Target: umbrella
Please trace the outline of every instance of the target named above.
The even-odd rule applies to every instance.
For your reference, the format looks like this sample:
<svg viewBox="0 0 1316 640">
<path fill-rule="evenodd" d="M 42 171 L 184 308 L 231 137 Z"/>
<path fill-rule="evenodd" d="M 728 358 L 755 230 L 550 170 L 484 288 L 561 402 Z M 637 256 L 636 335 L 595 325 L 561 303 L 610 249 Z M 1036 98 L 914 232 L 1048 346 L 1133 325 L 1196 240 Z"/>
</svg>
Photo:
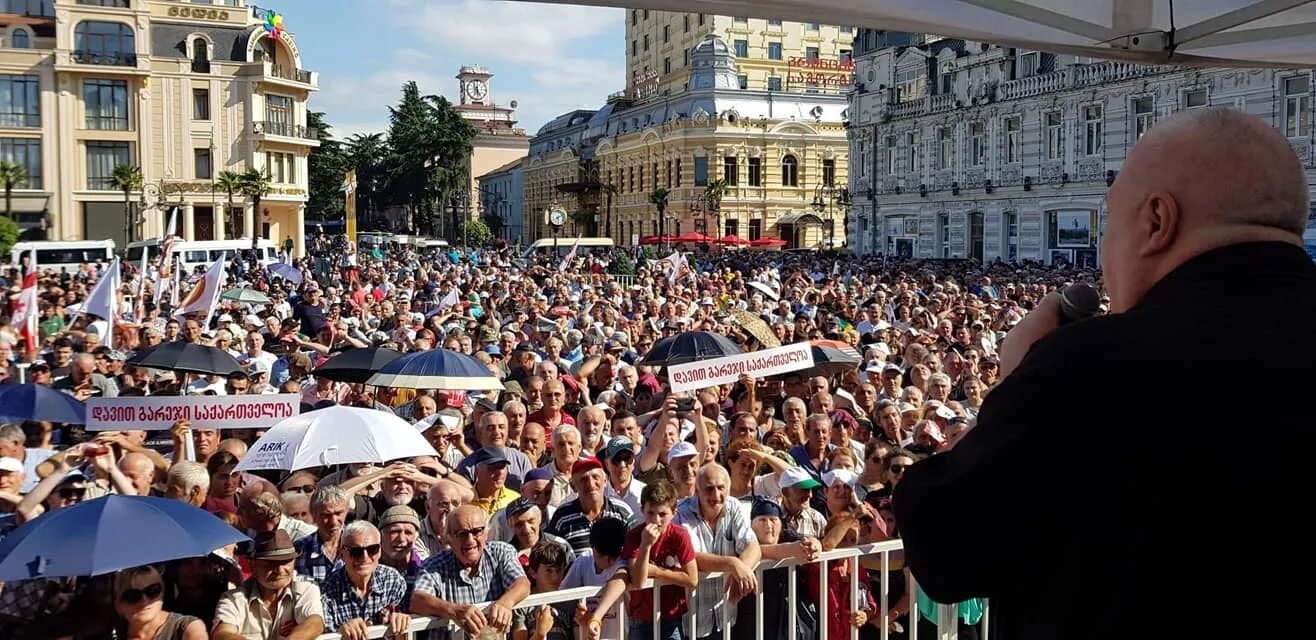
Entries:
<svg viewBox="0 0 1316 640">
<path fill-rule="evenodd" d="M 711 332 L 696 331 L 682 333 L 658 340 L 644 356 L 639 365 L 668 366 L 701 360 L 741 354 L 742 350 L 727 337 Z"/>
<path fill-rule="evenodd" d="M 773 348 L 782 346 L 780 341 L 767 324 L 758 315 L 742 310 L 737 309 L 732 311 L 731 315 L 739 326 L 766 348 Z"/>
<path fill-rule="evenodd" d="M 158 497 L 109 495 L 50 512 L 17 528 L 0 542 L 0 581 L 100 575 L 123 569 L 171 560 L 204 556 L 229 544 L 246 541 L 248 537 L 213 515 L 182 501 Z"/>
<path fill-rule="evenodd" d="M 775 238 L 761 238 L 757 240 L 750 241 L 750 246 L 757 247 L 781 247 L 789 244 L 786 240 Z"/>
<path fill-rule="evenodd" d="M 245 371 L 233 356 L 218 348 L 179 341 L 165 343 L 139 352 L 127 361 L 128 365 L 189 373 L 210 374 L 225 376 Z"/>
<path fill-rule="evenodd" d="M 679 241 L 677 236 L 665 235 L 659 236 L 647 236 L 643 237 L 639 240 L 639 244 L 643 245 L 647 245 L 670 244 Z"/>
<path fill-rule="evenodd" d="M 267 266 L 268 271 L 273 274 L 296 284 L 301 284 L 303 281 L 303 274 L 295 267 L 285 263 L 273 263 Z"/>
<path fill-rule="evenodd" d="M 815 366 L 828 375 L 855 369 L 863 362 L 863 357 L 854 347 L 845 342 L 830 340 L 814 340 L 810 342 Z"/>
<path fill-rule="evenodd" d="M 275 424 L 251 446 L 248 454 L 235 468 L 235 472 L 258 470 L 280 470 L 293 471 L 312 467 L 358 463 L 372 463 L 379 464 L 398 459 L 424 455 L 437 456 L 435 450 L 415 428 L 406 421 L 390 412 L 374 409 L 336 405 L 287 418 Z"/>
<path fill-rule="evenodd" d="M 324 364 L 316 368 L 315 375 L 339 382 L 364 383 L 385 365 L 402 356 L 401 352 L 381 347 L 372 347 L 347 350 L 331 358 Z"/>
<path fill-rule="evenodd" d="M 0 385 L 0 422 L 20 422 L 26 420 L 34 420 L 73 424 L 85 424 L 85 404 L 72 396 L 42 385 L 29 383 Z"/>
<path fill-rule="evenodd" d="M 779 300 L 779 294 L 770 286 L 764 283 L 756 281 L 751 281 L 747 285 L 756 289 L 775 301 Z"/>
<path fill-rule="evenodd" d="M 689 232 L 673 238 L 673 242 L 684 243 L 711 243 L 716 241 L 716 239 L 701 233 L 695 232 Z"/>
<path fill-rule="evenodd" d="M 718 241 L 722 244 L 729 245 L 743 246 L 750 245 L 750 241 L 741 238 L 735 235 L 728 235 L 723 237 Z"/>
<path fill-rule="evenodd" d="M 270 300 L 266 294 L 256 289 L 245 287 L 240 287 L 225 291 L 220 295 L 221 299 L 235 301 L 241 303 L 255 305 L 260 305 L 269 304 Z"/>
<path fill-rule="evenodd" d="M 447 349 L 439 348 L 407 354 L 390 362 L 367 380 L 368 384 L 389 387 L 450 390 L 503 390 L 503 385 L 487 366 L 470 356 Z"/>
</svg>

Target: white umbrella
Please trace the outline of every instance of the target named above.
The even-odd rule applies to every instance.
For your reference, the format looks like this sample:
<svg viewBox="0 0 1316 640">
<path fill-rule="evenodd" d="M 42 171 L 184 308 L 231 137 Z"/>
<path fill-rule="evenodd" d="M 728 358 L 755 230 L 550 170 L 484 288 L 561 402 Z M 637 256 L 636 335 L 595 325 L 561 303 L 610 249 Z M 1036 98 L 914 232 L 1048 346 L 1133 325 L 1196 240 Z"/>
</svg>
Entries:
<svg viewBox="0 0 1316 640">
<path fill-rule="evenodd" d="M 779 294 L 771 287 L 764 283 L 756 281 L 752 281 L 747 284 L 775 301 L 779 300 Z"/>
<path fill-rule="evenodd" d="M 383 463 L 397 459 L 423 455 L 438 456 L 437 452 L 413 426 L 391 413 L 374 409 L 339 406 L 334 406 L 297 415 L 277 423 L 255 442 L 235 470 L 244 471 L 277 469 L 290 471 L 319 466 L 356 463 Z"/>
</svg>

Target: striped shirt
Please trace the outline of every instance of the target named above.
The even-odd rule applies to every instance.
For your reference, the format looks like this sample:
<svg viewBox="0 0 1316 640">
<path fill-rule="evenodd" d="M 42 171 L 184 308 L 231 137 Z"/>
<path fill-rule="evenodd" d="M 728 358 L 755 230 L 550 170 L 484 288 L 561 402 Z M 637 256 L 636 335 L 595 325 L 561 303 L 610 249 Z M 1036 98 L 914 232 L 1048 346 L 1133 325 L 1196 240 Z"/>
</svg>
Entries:
<svg viewBox="0 0 1316 640">
<path fill-rule="evenodd" d="M 702 517 L 697 495 L 680 500 L 677 506 L 675 520 L 687 529 L 696 552 L 726 556 L 739 556 L 749 545 L 757 543 L 757 538 L 750 525 L 749 508 L 735 498 L 728 498 L 724 505 L 723 512 L 713 527 Z M 695 591 L 692 610 L 698 612 L 695 637 L 703 637 L 735 623 L 736 606 L 726 607 L 726 591 L 723 578 L 702 579 Z"/>
<path fill-rule="evenodd" d="M 597 519 L 611 517 L 619 519 L 629 528 L 633 525 L 634 515 L 630 507 L 624 502 L 618 499 L 605 497 L 603 509 L 595 520 L 590 520 L 583 512 L 578 499 L 572 500 L 557 509 L 544 531 L 565 539 L 577 555 L 583 555 L 586 550 L 590 548 L 589 541 L 590 528 Z"/>
<path fill-rule="evenodd" d="M 397 570 L 380 564 L 371 575 L 366 596 L 363 600 L 349 580 L 344 567 L 340 566 L 331 571 L 323 584 L 321 594 L 324 613 L 323 617 L 326 631 L 332 632 L 348 621 L 360 618 L 368 624 L 388 624 L 384 615 L 400 609 L 407 592 L 407 582 Z"/>
</svg>

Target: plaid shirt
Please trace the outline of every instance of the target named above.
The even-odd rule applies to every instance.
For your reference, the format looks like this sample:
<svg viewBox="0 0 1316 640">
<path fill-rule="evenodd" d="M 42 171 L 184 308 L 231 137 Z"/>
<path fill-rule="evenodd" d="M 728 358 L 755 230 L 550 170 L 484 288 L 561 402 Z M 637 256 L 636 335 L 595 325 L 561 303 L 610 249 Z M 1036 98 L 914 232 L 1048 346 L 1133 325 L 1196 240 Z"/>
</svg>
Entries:
<svg viewBox="0 0 1316 640">
<path fill-rule="evenodd" d="M 324 553 L 317 531 L 297 540 L 294 544 L 295 549 L 301 554 L 295 561 L 295 570 L 298 575 L 313 582 L 318 586 L 322 586 L 331 571 L 343 567 L 341 556 L 331 560 Z"/>
<path fill-rule="evenodd" d="M 420 552 L 413 547 L 407 562 L 403 569 L 397 569 L 405 580 L 406 584 L 406 592 L 401 605 L 400 609 L 409 612 L 411 596 L 415 586 L 416 580 L 420 574 L 423 565 L 424 557 Z"/>
<path fill-rule="evenodd" d="M 496 600 L 503 595 L 514 582 L 526 577 L 515 550 L 510 544 L 496 541 L 490 541 L 485 544 L 482 555 L 473 575 L 464 570 L 450 548 L 428 558 L 421 567 L 421 573 L 415 583 L 414 591 L 433 595 L 445 601 L 460 604 L 474 604 Z"/>
<path fill-rule="evenodd" d="M 344 567 L 340 565 L 329 573 L 323 584 L 321 591 L 326 631 L 334 631 L 348 621 L 359 618 L 370 624 L 383 624 L 387 622 L 382 615 L 399 609 L 407 593 L 407 582 L 397 570 L 383 565 L 376 566 L 369 581 L 368 592 L 363 600 L 349 580 Z"/>
</svg>

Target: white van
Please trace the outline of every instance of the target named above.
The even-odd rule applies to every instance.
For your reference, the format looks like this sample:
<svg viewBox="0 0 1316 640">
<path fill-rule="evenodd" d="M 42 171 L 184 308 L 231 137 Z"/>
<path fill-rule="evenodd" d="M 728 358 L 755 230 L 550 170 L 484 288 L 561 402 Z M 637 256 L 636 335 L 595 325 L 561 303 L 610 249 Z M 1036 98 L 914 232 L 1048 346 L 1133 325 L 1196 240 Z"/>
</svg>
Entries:
<svg viewBox="0 0 1316 640">
<path fill-rule="evenodd" d="M 185 271 L 189 272 L 198 266 L 208 267 L 222 256 L 227 259 L 239 252 L 244 252 L 251 249 L 252 244 L 250 239 L 194 241 L 176 240 L 171 251 L 182 261 Z M 125 260 L 137 264 L 141 259 L 143 250 L 148 251 L 148 260 L 155 260 L 163 252 L 163 240 L 157 238 L 149 240 L 131 243 L 126 250 Z M 257 240 L 260 263 L 268 265 L 278 260 L 278 249 L 272 241 L 262 238 Z"/>
<path fill-rule="evenodd" d="M 21 264 L 22 257 L 29 255 L 35 248 L 38 269 L 43 270 L 57 270 L 64 273 L 76 272 L 81 264 L 101 262 L 107 263 L 114 258 L 115 244 L 112 239 L 98 240 L 70 241 L 41 241 L 19 242 L 11 248 L 11 260 L 14 265 Z"/>
<path fill-rule="evenodd" d="M 593 237 L 572 238 L 564 237 L 559 237 L 556 241 L 559 257 L 565 257 L 578 242 L 577 256 L 581 256 L 596 252 L 608 251 L 614 248 L 615 244 L 611 238 Z M 534 255 L 545 255 L 551 253 L 555 242 L 551 237 L 537 240 L 529 245 L 523 252 L 522 257 L 528 258 Z"/>
</svg>

